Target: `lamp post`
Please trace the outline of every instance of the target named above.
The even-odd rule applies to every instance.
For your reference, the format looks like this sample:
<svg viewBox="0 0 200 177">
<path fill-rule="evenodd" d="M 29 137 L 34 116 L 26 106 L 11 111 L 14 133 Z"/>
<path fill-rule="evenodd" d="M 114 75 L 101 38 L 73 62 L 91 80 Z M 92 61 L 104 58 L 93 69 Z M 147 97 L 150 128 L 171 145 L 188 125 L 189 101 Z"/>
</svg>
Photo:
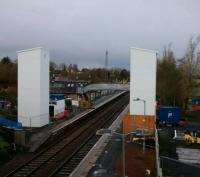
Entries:
<svg viewBox="0 0 200 177">
<path fill-rule="evenodd" d="M 146 128 L 146 100 L 138 98 L 132 100 L 135 101 L 142 101 L 144 105 L 144 113 L 143 111 L 144 117 L 144 122 L 143 135 L 144 140 L 143 143 L 143 153 L 145 153 L 146 144 L 145 135 L 144 128 Z"/>
</svg>

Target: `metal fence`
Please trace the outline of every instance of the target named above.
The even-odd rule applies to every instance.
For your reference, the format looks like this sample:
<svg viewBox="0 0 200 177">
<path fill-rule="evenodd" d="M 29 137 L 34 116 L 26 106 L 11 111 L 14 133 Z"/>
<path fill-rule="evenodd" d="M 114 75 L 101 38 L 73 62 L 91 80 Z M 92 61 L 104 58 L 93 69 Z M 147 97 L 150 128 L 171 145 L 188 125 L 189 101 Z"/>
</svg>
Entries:
<svg viewBox="0 0 200 177">
<path fill-rule="evenodd" d="M 200 177 L 200 166 L 190 164 L 182 162 L 178 160 L 163 156 L 160 156 L 160 161 L 163 174 L 163 176 L 178 177 Z"/>
</svg>

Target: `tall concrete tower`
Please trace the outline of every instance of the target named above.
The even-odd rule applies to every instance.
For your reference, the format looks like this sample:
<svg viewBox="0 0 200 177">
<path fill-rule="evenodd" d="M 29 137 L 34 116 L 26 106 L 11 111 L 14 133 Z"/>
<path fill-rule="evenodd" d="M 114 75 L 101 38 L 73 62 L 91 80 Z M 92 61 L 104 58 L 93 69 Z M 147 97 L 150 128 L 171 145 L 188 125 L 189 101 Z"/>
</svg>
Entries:
<svg viewBox="0 0 200 177">
<path fill-rule="evenodd" d="M 131 71 L 130 76 L 131 74 L 130 81 L 130 114 L 133 115 L 143 115 L 144 113 L 143 102 L 141 101 L 135 101 L 135 99 L 140 98 L 141 100 L 145 100 L 146 104 L 145 110 L 145 114 L 151 116 L 155 116 L 156 100 L 156 65 L 157 61 L 156 54 L 157 56 L 157 51 L 132 47 L 131 50 L 130 63 Z"/>
<path fill-rule="evenodd" d="M 108 69 L 108 50 L 106 50 L 105 55 L 105 69 Z"/>
<path fill-rule="evenodd" d="M 105 55 L 105 81 L 108 81 L 108 50 L 106 50 Z"/>
<path fill-rule="evenodd" d="M 156 111 L 155 113 L 156 105 L 156 75 L 157 55 L 157 51 L 151 50 L 132 47 L 130 53 L 130 114 L 126 115 L 123 121 L 123 129 L 124 133 L 129 133 L 134 131 L 138 128 L 147 129 L 150 133 L 154 133 L 155 129 Z"/>
<path fill-rule="evenodd" d="M 21 122 L 24 127 L 40 127 L 45 125 L 49 123 L 49 52 L 39 46 L 38 48 L 34 48 L 20 51 L 16 52 L 18 53 L 18 122 Z"/>
</svg>

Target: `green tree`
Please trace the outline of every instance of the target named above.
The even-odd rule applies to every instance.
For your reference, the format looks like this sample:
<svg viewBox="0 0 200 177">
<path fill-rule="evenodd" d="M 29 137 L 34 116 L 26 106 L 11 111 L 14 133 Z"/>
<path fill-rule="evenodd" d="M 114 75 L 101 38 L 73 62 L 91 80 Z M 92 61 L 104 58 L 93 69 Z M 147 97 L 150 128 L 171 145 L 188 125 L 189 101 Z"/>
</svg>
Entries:
<svg viewBox="0 0 200 177">
<path fill-rule="evenodd" d="M 3 57 L 1 61 L 2 64 L 11 64 L 12 63 L 10 58 L 7 56 L 8 57 Z"/>
<path fill-rule="evenodd" d="M 122 69 L 119 75 L 119 77 L 121 81 L 125 80 L 129 80 L 130 75 L 128 71 L 126 69 Z"/>
<path fill-rule="evenodd" d="M 1 60 L 0 65 L 0 86 L 6 87 L 11 86 L 16 86 L 17 84 L 17 64 L 16 62 L 12 62 L 9 57 L 5 57 Z"/>
<path fill-rule="evenodd" d="M 57 67 L 56 63 L 55 63 L 51 61 L 50 62 L 50 66 L 49 64 L 50 70 L 50 78 L 51 80 L 55 78 L 56 71 Z"/>
</svg>

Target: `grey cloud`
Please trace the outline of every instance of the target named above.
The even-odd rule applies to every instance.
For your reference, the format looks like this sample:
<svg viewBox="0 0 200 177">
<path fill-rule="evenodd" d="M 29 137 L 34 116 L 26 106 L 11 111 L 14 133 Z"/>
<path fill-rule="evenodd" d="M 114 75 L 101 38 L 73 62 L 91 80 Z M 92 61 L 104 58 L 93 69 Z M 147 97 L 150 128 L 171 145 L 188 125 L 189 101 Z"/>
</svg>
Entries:
<svg viewBox="0 0 200 177">
<path fill-rule="evenodd" d="M 58 62 L 75 63 L 82 67 L 89 67 L 98 66 L 103 67 L 104 63 L 104 53 L 107 48 L 109 51 L 109 66 L 122 67 L 129 68 L 129 47 L 134 46 L 145 48 L 155 49 L 162 53 L 163 46 L 172 42 L 177 57 L 181 57 L 184 53 L 188 41 L 191 35 L 195 35 L 199 34 L 200 25 L 199 16 L 200 18 L 199 9 L 200 2 L 197 0 L 170 0 L 166 1 L 154 0 L 97 0 L 25 0 L 0 0 L 0 57 L 7 55 L 16 58 L 16 50 L 38 46 L 43 46 L 49 49 L 51 54 L 51 59 Z"/>
</svg>

